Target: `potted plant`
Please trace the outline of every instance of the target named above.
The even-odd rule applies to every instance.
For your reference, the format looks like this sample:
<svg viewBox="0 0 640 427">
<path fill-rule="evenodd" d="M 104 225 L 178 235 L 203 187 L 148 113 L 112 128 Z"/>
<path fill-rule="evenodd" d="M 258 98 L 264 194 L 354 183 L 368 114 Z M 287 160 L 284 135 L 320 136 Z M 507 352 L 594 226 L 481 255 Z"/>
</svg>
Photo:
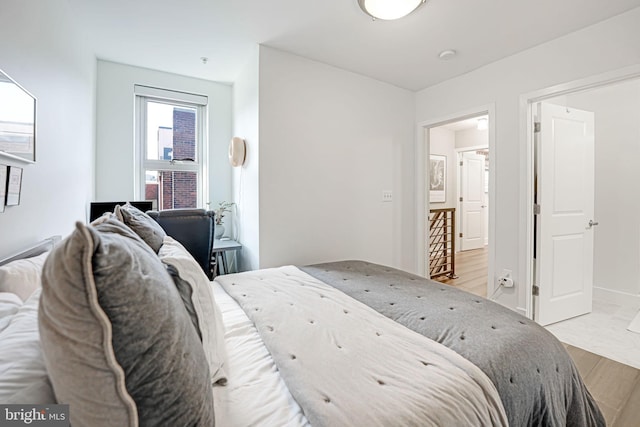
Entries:
<svg viewBox="0 0 640 427">
<path fill-rule="evenodd" d="M 224 233 L 225 229 L 223 223 L 223 219 L 226 213 L 232 211 L 232 206 L 236 204 L 233 202 L 228 202 L 224 201 L 219 203 L 217 208 L 214 209 L 215 217 L 215 226 L 214 237 L 218 239 L 222 237 Z"/>
</svg>

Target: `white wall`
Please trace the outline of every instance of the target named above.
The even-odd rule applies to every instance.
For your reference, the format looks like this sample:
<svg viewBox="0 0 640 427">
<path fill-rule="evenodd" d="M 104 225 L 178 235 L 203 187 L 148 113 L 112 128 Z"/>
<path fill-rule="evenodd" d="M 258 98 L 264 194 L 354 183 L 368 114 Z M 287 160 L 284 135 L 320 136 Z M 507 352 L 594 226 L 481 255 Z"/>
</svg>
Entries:
<svg viewBox="0 0 640 427">
<path fill-rule="evenodd" d="M 429 154 L 425 160 L 425 167 L 429 167 L 429 160 L 428 156 L 433 155 L 441 155 L 446 156 L 446 190 L 445 202 L 430 202 L 430 209 L 435 209 L 456 208 L 457 204 L 456 201 L 457 187 L 456 164 L 457 156 L 455 151 L 456 141 L 456 132 L 444 127 L 437 127 L 429 129 Z"/>
<path fill-rule="evenodd" d="M 233 134 L 244 139 L 246 144 L 246 157 L 245 164 L 241 167 L 233 168 L 232 174 L 233 200 L 236 204 L 234 223 L 238 225 L 233 236 L 243 245 L 243 249 L 237 255 L 239 271 L 259 269 L 260 238 L 259 229 L 259 206 L 260 194 L 259 171 L 259 158 L 260 154 L 259 139 L 258 85 L 259 75 L 258 67 L 259 61 L 259 50 L 257 45 L 254 53 L 237 78 L 233 86 Z"/>
<path fill-rule="evenodd" d="M 455 139 L 455 148 L 459 149 L 471 147 L 488 147 L 488 143 L 489 139 L 488 134 L 488 130 L 479 130 L 476 128 L 470 128 L 462 130 L 456 132 Z"/>
<path fill-rule="evenodd" d="M 548 102 L 594 112 L 595 116 L 595 220 L 600 223 L 594 230 L 594 287 L 633 297 L 640 297 L 640 200 L 637 196 L 640 179 L 640 169 L 637 164 L 640 156 L 640 80 L 633 80 L 596 89 L 564 96 L 560 99 L 552 99 Z"/>
<path fill-rule="evenodd" d="M 97 62 L 97 88 L 96 180 L 96 188 L 95 201 L 134 200 L 134 85 L 137 84 L 204 95 L 209 97 L 209 153 L 210 157 L 209 184 L 209 193 L 204 202 L 210 201 L 212 210 L 221 201 L 229 201 L 231 197 L 231 175 L 227 149 L 231 136 L 231 86 L 224 84 L 101 60 Z"/>
<path fill-rule="evenodd" d="M 415 257 L 414 154 L 414 93 L 349 72 L 270 48 L 261 46 L 259 78 L 260 144 L 260 227 L 260 268 L 286 264 L 304 264 L 357 258 L 413 270 Z M 384 204 L 381 200 L 383 190 L 393 190 L 393 202 Z"/>
<path fill-rule="evenodd" d="M 520 196 L 525 172 L 522 167 L 522 148 L 526 142 L 520 140 L 520 96 L 529 92 L 640 63 L 640 7 L 624 14 L 501 60 L 471 72 L 418 92 L 416 98 L 416 118 L 418 123 L 453 114 L 481 105 L 494 103 L 496 111 L 496 144 L 492 154 L 491 167 L 495 169 L 496 184 L 495 257 L 495 273 L 505 268 L 512 270 L 517 280 L 514 288 L 505 290 L 498 300 L 507 306 L 524 310 L 526 302 L 525 290 L 521 283 L 524 278 L 524 244 L 521 240 L 521 223 L 525 215 L 520 210 Z"/>
<path fill-rule="evenodd" d="M 67 1 L 26 2 L 21 0 L 3 0 L 1 8 L 0 21 L 0 67 L 37 98 L 36 164 L 27 164 L 0 158 L 0 163 L 23 167 L 21 205 L 7 208 L 0 216 L 0 258 L 52 235 L 66 235 L 73 229 L 75 220 L 84 221 L 87 203 L 91 199 L 93 180 L 92 173 L 93 157 L 94 121 L 95 58 L 82 44 L 82 37 L 76 32 Z"/>
</svg>

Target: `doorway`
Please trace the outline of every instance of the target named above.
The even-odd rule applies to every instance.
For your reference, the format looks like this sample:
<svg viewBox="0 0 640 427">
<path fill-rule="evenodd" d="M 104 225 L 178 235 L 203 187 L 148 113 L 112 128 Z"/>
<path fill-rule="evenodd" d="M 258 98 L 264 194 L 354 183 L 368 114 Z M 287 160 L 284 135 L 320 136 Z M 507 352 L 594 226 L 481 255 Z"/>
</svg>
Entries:
<svg viewBox="0 0 640 427">
<path fill-rule="evenodd" d="M 489 118 L 487 113 L 456 119 L 429 127 L 424 130 L 428 148 L 425 158 L 428 181 L 425 197 L 429 201 L 425 216 L 425 227 L 429 237 L 425 240 L 429 243 L 425 248 L 425 276 L 482 296 L 487 296 L 489 261 L 489 174 Z"/>
<path fill-rule="evenodd" d="M 531 156 L 531 219 L 532 241 L 530 261 L 533 289 L 531 312 L 537 320 L 564 342 L 632 366 L 640 367 L 640 352 L 629 349 L 640 349 L 640 334 L 626 330 L 640 314 L 640 225 L 636 219 L 640 203 L 635 196 L 640 175 L 635 159 L 640 158 L 640 125 L 637 118 L 640 113 L 640 72 L 626 78 L 604 78 L 576 84 L 573 90 L 549 91 L 536 99 L 530 98 Z M 563 160 L 563 153 L 553 148 L 554 141 L 544 141 L 545 114 L 539 115 L 544 108 L 553 110 L 551 116 L 577 123 L 571 116 L 587 112 L 593 115 L 593 144 L 591 160 L 580 154 L 582 148 L 571 144 L 567 158 Z M 560 186 L 569 192 L 560 198 L 544 187 L 556 174 L 562 179 L 580 178 Z M 582 298 L 582 308 L 576 312 L 573 297 Z M 588 165 L 592 159 L 591 171 L 576 171 L 576 167 Z M 567 221 L 572 217 L 578 221 L 573 231 Z M 553 216 L 556 212 L 564 223 L 555 225 Z M 539 144 L 552 151 L 553 155 L 541 153 Z M 541 123 L 540 132 L 535 132 L 536 122 Z M 579 202 L 586 202 L 585 209 L 577 207 Z M 554 261 L 554 250 L 562 255 Z"/>
</svg>

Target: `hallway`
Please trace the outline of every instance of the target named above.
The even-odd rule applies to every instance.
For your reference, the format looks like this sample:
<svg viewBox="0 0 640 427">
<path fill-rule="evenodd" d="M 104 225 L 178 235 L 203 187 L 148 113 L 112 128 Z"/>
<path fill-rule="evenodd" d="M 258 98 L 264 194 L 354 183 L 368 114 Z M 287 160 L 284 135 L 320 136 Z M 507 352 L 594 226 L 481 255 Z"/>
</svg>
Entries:
<svg viewBox="0 0 640 427">
<path fill-rule="evenodd" d="M 454 279 L 443 276 L 433 279 L 435 280 L 483 297 L 487 297 L 488 253 L 488 246 L 484 246 L 483 248 L 479 249 L 458 252 L 455 256 L 455 273 L 458 278 Z"/>
</svg>

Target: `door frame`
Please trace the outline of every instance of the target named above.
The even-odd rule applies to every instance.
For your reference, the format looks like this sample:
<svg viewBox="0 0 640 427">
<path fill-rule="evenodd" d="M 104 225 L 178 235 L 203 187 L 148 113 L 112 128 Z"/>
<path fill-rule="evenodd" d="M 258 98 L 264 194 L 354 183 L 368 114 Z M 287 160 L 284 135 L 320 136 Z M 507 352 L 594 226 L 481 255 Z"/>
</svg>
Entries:
<svg viewBox="0 0 640 427">
<path fill-rule="evenodd" d="M 481 150 L 486 150 L 491 154 L 488 145 L 476 145 L 478 146 L 473 146 L 455 149 L 456 155 L 456 171 L 457 179 L 456 198 L 457 196 L 456 207 L 457 212 L 462 212 L 460 199 L 461 195 L 461 176 L 462 170 L 459 162 L 462 160 L 463 153 Z M 456 230 L 462 233 L 462 215 L 456 215 Z M 462 238 L 459 237 L 459 233 L 456 234 L 456 247 L 459 253 L 461 250 L 462 242 Z M 489 216 L 489 212 L 487 212 L 487 221 Z M 485 236 L 488 241 L 490 236 Z M 491 160 L 488 163 L 491 165 Z M 490 165 L 489 172 L 490 172 Z"/>
<path fill-rule="evenodd" d="M 519 282 L 524 284 L 525 298 L 525 316 L 533 320 L 534 311 L 533 284 L 534 277 L 533 258 L 534 227 L 533 223 L 535 219 L 533 208 L 534 166 L 534 126 L 535 104 L 554 97 L 589 90 L 625 81 L 640 78 L 640 65 L 632 66 L 553 86 L 521 95 L 519 101 L 519 124 L 521 145 L 523 149 L 521 155 L 520 210 L 523 214 L 524 220 L 520 222 L 519 239 L 520 243 L 519 252 L 519 264 L 520 275 Z"/>
<path fill-rule="evenodd" d="M 432 128 L 458 121 L 483 115 L 488 115 L 488 150 L 495 160 L 496 154 L 495 138 L 496 130 L 495 122 L 496 118 L 495 109 L 496 104 L 492 103 L 438 117 L 434 117 L 418 123 L 416 129 L 415 161 L 416 179 L 416 240 L 415 249 L 416 257 L 415 266 L 417 274 L 427 276 L 425 259 L 426 249 L 425 241 L 429 238 L 427 223 L 427 207 L 429 203 L 429 195 L 426 189 L 426 179 L 429 172 L 425 164 L 425 160 L 430 152 L 430 143 L 427 131 Z M 494 270 L 495 248 L 495 217 L 496 195 L 495 188 L 496 162 L 489 170 L 489 198 L 495 202 L 489 204 L 489 243 L 488 266 L 487 295 L 491 295 L 495 289 Z"/>
</svg>

